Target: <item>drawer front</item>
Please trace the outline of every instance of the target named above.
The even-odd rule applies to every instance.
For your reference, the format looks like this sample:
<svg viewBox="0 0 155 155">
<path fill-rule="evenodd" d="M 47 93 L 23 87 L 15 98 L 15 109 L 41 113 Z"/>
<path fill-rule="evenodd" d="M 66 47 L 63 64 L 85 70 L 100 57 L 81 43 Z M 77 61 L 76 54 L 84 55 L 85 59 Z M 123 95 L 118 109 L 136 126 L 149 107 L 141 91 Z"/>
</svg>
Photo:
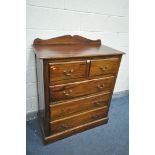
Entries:
<svg viewBox="0 0 155 155">
<path fill-rule="evenodd" d="M 86 113 L 83 113 L 79 115 L 74 115 L 76 116 L 69 117 L 65 119 L 55 121 L 50 123 L 51 127 L 51 131 L 54 133 L 60 132 L 66 130 L 71 129 L 69 128 L 73 128 L 80 125 L 90 122 L 95 121 L 102 118 L 106 117 L 108 112 L 108 108 L 106 107 L 104 107 L 99 109 L 91 111 L 90 111 Z"/>
<path fill-rule="evenodd" d="M 86 62 L 84 61 L 74 61 L 76 62 L 71 62 L 55 63 L 49 63 L 50 77 L 50 82 L 55 81 L 65 80 L 72 79 L 76 78 L 85 77 L 86 73 Z"/>
<path fill-rule="evenodd" d="M 92 60 L 91 63 L 90 72 L 89 76 L 95 76 L 109 74 L 116 74 L 118 72 L 120 60 L 119 58 L 111 58 L 109 59 Z"/>
<path fill-rule="evenodd" d="M 79 99 L 72 101 L 65 102 L 58 104 L 52 105 L 50 106 L 51 116 L 51 120 L 54 120 L 59 119 L 63 117 L 68 116 L 72 114 L 74 114 L 84 111 L 89 110 L 95 108 L 106 106 L 108 106 L 109 101 L 111 96 L 111 93 L 105 93 L 107 94 L 92 95 L 94 96 L 83 98 L 84 99 Z"/>
<path fill-rule="evenodd" d="M 104 91 L 112 90 L 114 84 L 115 78 L 114 76 L 109 76 L 111 77 L 107 77 L 99 79 L 90 80 L 79 82 L 72 83 L 66 84 L 55 86 L 50 86 L 50 101 L 58 101 L 67 99 L 71 99 L 77 97 L 87 95 Z"/>
</svg>

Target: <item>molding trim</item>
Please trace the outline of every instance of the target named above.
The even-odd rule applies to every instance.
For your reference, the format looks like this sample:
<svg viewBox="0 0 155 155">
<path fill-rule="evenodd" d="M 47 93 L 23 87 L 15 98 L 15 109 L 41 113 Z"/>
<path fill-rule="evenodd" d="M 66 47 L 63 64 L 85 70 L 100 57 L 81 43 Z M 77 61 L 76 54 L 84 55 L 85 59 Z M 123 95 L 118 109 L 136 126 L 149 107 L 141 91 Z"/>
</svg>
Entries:
<svg viewBox="0 0 155 155">
<path fill-rule="evenodd" d="M 39 38 L 36 38 L 33 43 L 33 45 L 61 45 L 59 44 L 64 45 L 74 45 L 72 44 L 77 45 L 99 45 L 99 46 L 101 45 L 101 41 L 100 39 L 96 40 L 87 39 L 87 38 L 77 35 L 72 35 L 74 36 L 68 35 L 64 35 L 66 36 L 62 36 L 54 38 L 44 40 Z"/>
<path fill-rule="evenodd" d="M 119 98 L 125 96 L 129 95 L 129 90 L 123 90 L 125 91 L 114 92 L 112 98 L 113 99 Z M 28 112 L 26 115 L 26 121 L 29 121 L 34 119 L 37 118 L 37 111 L 32 111 L 34 112 Z"/>
</svg>

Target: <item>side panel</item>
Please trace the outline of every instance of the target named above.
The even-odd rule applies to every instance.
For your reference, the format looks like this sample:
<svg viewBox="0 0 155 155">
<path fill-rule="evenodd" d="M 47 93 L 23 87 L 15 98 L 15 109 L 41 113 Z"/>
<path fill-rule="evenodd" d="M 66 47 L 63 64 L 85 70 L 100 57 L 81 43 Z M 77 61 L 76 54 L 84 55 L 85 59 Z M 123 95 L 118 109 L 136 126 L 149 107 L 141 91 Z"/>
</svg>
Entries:
<svg viewBox="0 0 155 155">
<path fill-rule="evenodd" d="M 41 126 L 43 133 L 44 136 L 48 136 L 50 135 L 49 130 L 49 125 L 47 121 L 49 121 L 46 119 L 48 119 L 47 115 L 48 107 L 46 105 L 46 101 L 45 92 L 46 88 L 45 87 L 45 83 L 44 79 L 45 79 L 44 75 L 46 74 L 44 70 L 45 66 L 44 68 L 44 63 L 42 59 L 38 59 L 36 56 L 36 67 L 37 79 L 37 83 L 38 99 L 38 115 Z"/>
</svg>

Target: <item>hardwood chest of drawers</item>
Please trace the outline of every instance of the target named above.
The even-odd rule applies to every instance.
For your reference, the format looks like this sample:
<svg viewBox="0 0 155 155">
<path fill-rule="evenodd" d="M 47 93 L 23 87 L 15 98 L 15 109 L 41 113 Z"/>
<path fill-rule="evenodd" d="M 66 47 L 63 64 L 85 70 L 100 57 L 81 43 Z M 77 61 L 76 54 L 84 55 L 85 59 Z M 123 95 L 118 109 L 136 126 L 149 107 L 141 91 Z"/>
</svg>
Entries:
<svg viewBox="0 0 155 155">
<path fill-rule="evenodd" d="M 66 35 L 66 36 L 59 37 L 45 40 L 37 39 L 34 40 L 33 46 L 36 57 L 37 78 L 38 98 L 38 105 L 39 109 L 38 111 L 38 115 L 43 133 L 44 139 L 45 144 L 61 139 L 86 130 L 100 125 L 108 123 L 108 113 L 111 99 L 113 92 L 116 79 L 120 64 L 121 58 L 124 53 L 113 49 L 106 46 L 102 45 L 100 40 L 93 40 L 87 39 L 83 37 L 75 35 L 75 36 Z"/>
</svg>

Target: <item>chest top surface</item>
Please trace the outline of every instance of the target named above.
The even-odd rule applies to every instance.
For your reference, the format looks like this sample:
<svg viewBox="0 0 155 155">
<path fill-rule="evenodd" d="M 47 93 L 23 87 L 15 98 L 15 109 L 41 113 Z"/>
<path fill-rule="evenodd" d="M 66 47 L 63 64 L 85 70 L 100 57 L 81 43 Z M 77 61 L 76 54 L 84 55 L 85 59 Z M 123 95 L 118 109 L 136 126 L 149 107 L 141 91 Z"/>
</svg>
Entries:
<svg viewBox="0 0 155 155">
<path fill-rule="evenodd" d="M 120 55 L 124 54 L 123 52 L 119 51 L 101 44 L 101 40 L 92 40 L 76 35 L 74 36 L 68 35 L 64 36 L 62 36 L 60 37 L 43 40 L 38 38 L 34 40 L 33 47 L 34 51 L 38 58 L 43 59 L 70 58 L 90 57 L 92 57 L 97 56 L 95 57 L 101 56 L 116 55 Z"/>
</svg>

